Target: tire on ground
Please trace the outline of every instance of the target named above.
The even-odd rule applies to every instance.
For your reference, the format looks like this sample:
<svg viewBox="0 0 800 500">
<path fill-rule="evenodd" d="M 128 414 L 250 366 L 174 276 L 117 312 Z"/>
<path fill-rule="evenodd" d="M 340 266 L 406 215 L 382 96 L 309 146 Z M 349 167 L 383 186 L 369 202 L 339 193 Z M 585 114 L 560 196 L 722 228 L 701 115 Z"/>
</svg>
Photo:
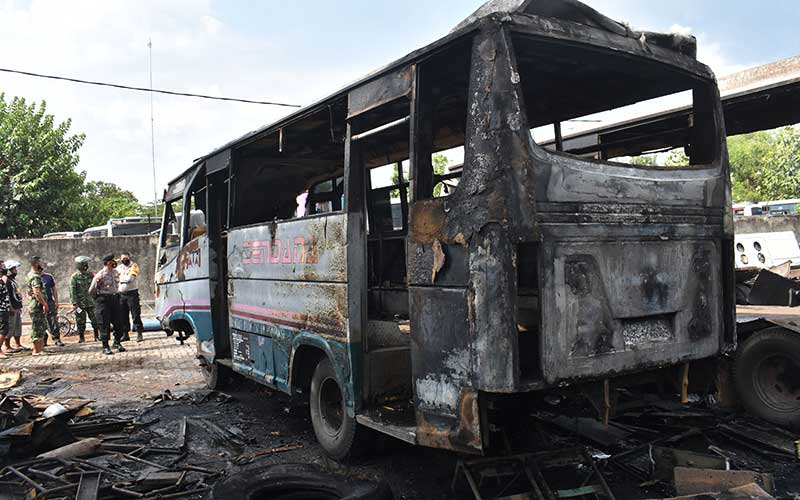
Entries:
<svg viewBox="0 0 800 500">
<path fill-rule="evenodd" d="M 310 394 L 310 415 L 317 440 L 327 455 L 337 461 L 341 461 L 350 456 L 356 454 L 356 437 L 357 425 L 354 417 L 347 414 L 346 394 L 330 360 L 324 356 L 317 365 L 311 381 Z"/>
<path fill-rule="evenodd" d="M 734 373 L 736 388 L 743 405 L 749 412 L 763 419 L 779 425 L 800 429 L 800 334 L 778 327 L 773 327 L 754 334 L 741 344 L 737 352 Z"/>
<path fill-rule="evenodd" d="M 394 498 L 386 482 L 346 481 L 338 476 L 324 472 L 316 467 L 305 464 L 281 464 L 252 468 L 233 475 L 215 485 L 211 493 L 211 500 L 229 500 L 233 499 L 252 500 L 268 499 L 273 500 L 300 499 L 329 500 L 390 500 Z"/>
</svg>

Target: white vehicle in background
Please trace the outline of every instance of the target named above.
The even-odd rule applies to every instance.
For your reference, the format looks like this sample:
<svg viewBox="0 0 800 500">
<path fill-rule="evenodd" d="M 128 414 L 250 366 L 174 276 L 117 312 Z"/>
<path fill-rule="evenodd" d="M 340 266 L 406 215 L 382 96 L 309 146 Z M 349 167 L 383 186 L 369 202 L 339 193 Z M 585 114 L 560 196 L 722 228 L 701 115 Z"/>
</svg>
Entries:
<svg viewBox="0 0 800 500">
<path fill-rule="evenodd" d="M 42 238 L 45 239 L 62 239 L 79 238 L 84 234 L 81 232 L 66 231 L 62 232 L 58 232 L 50 233 L 45 234 Z"/>
<path fill-rule="evenodd" d="M 794 231 L 741 234 L 735 234 L 736 269 L 751 268 L 772 268 L 789 262 L 792 267 L 800 266 L 800 248 Z"/>
<path fill-rule="evenodd" d="M 785 200 L 778 200 L 755 203 L 737 203 L 732 206 L 734 215 L 741 216 L 766 215 L 773 216 L 788 215 L 800 213 L 800 199 L 789 199 Z"/>
<path fill-rule="evenodd" d="M 105 225 L 92 227 L 85 229 L 82 233 L 82 237 L 102 237 L 121 236 L 144 235 L 149 234 L 160 229 L 161 223 L 161 217 L 136 217 L 112 218 Z"/>
</svg>

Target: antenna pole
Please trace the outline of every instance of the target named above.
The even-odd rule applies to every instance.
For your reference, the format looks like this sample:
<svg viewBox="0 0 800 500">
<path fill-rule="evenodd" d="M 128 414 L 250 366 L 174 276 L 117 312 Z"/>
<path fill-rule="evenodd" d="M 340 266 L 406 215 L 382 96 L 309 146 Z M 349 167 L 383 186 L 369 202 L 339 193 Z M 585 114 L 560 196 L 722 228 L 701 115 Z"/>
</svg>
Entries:
<svg viewBox="0 0 800 500">
<path fill-rule="evenodd" d="M 154 217 L 158 218 L 158 199 L 156 173 L 155 155 L 154 138 L 154 116 L 153 93 L 153 80 L 152 57 L 152 41 L 150 37 L 148 40 L 149 58 L 149 71 L 150 105 L 151 131 L 151 156 L 153 177 L 154 209 Z"/>
</svg>

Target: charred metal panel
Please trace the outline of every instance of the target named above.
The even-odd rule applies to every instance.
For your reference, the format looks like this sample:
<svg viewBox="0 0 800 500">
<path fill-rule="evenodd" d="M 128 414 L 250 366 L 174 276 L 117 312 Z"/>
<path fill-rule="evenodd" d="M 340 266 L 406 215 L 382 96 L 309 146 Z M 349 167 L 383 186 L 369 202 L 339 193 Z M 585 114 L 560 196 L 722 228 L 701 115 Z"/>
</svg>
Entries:
<svg viewBox="0 0 800 500">
<path fill-rule="evenodd" d="M 210 157 L 206 161 L 206 175 L 209 176 L 216 172 L 227 169 L 231 163 L 231 149 L 227 149 L 215 155 Z"/>
<path fill-rule="evenodd" d="M 411 332 L 412 373 L 417 425 L 417 438 L 419 443 L 428 446 L 474 452 L 482 450 L 477 392 L 469 387 L 474 370 L 471 354 L 471 340 L 467 320 L 467 290 L 461 289 L 410 287 L 411 309 L 417 312 L 417 321 Z"/>
<path fill-rule="evenodd" d="M 228 238 L 228 262 L 230 278 L 337 282 L 347 282 L 346 233 L 346 214 L 337 214 L 254 226 L 230 231 Z"/>
<path fill-rule="evenodd" d="M 719 268 L 713 264 L 720 262 L 719 242 L 687 239 L 674 241 L 609 241 L 543 243 L 542 332 L 543 371 L 546 382 L 553 384 L 566 380 L 625 372 L 712 356 L 719 351 L 720 337 L 712 334 L 722 328 L 722 294 Z"/>
<path fill-rule="evenodd" d="M 725 177 L 717 166 L 706 169 L 648 169 L 581 161 L 548 152 L 537 147 L 536 152 L 539 161 L 535 163 L 534 174 L 539 181 L 536 185 L 536 199 L 540 202 L 568 202 L 618 204 L 630 203 L 685 207 L 722 207 L 725 199 Z"/>
<path fill-rule="evenodd" d="M 232 327 L 261 334 L 269 334 L 268 325 L 280 325 L 292 331 L 301 332 L 312 332 L 324 337 L 347 340 L 347 329 L 346 284 L 259 280 L 231 278 L 229 282 L 229 307 Z"/>
<path fill-rule="evenodd" d="M 362 85 L 354 89 L 349 93 L 348 120 L 402 97 L 410 96 L 414 74 L 414 65 L 409 65 L 396 70 L 368 83 Z"/>
</svg>

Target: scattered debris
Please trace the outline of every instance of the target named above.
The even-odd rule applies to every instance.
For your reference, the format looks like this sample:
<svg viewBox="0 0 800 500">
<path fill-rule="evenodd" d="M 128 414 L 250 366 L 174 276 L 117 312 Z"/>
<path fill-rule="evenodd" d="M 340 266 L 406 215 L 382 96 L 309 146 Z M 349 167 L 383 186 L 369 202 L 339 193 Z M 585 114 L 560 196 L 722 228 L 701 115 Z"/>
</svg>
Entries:
<svg viewBox="0 0 800 500">
<path fill-rule="evenodd" d="M 800 281 L 782 276 L 769 270 L 764 269 L 760 271 L 754 281 L 748 297 L 749 304 L 754 305 L 796 306 L 800 305 Z"/>
<path fill-rule="evenodd" d="M 721 492 L 707 492 L 685 496 L 675 497 L 662 500 L 775 500 L 774 497 L 766 492 L 756 484 L 750 484 Z"/>
<path fill-rule="evenodd" d="M 682 467 L 674 467 L 674 486 L 678 495 L 689 495 L 707 492 L 723 491 L 753 483 L 758 485 L 768 493 L 772 493 L 774 489 L 774 482 L 771 474 L 765 474 L 749 471 L 739 470 L 735 471 L 725 470 L 701 469 Z"/>
<path fill-rule="evenodd" d="M 20 371 L 12 371 L 0 373 L 0 390 L 6 390 L 11 388 L 17 385 L 20 381 L 22 376 Z"/>
</svg>

